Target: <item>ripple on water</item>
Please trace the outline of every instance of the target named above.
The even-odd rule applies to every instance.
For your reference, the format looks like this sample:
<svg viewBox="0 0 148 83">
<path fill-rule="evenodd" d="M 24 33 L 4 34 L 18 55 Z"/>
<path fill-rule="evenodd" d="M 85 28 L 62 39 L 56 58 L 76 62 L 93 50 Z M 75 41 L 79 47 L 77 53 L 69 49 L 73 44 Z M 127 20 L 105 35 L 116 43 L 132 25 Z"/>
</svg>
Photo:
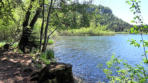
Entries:
<svg viewBox="0 0 148 83">
<path fill-rule="evenodd" d="M 126 60 L 132 65 L 133 65 L 136 63 L 140 63 L 142 58 L 143 49 L 141 48 L 136 48 L 130 45 L 129 46 L 128 40 L 133 38 L 139 40 L 140 36 L 138 35 L 116 35 L 114 36 L 69 36 L 71 37 L 65 36 L 67 37 L 62 36 L 55 44 L 54 51 L 55 49 L 55 55 L 58 61 L 61 62 L 69 63 L 73 65 L 73 72 L 76 76 L 80 77 L 86 81 L 86 83 L 94 83 L 98 81 L 98 80 L 101 81 L 107 82 L 108 81 L 105 76 L 105 75 L 101 69 L 97 67 L 98 64 L 102 64 L 105 65 L 105 63 L 109 60 L 113 53 L 114 54 L 117 56 L 120 56 L 120 58 Z M 144 35 L 144 39 L 148 39 L 146 36 L 148 35 Z M 107 66 L 103 66 L 104 69 Z"/>
</svg>

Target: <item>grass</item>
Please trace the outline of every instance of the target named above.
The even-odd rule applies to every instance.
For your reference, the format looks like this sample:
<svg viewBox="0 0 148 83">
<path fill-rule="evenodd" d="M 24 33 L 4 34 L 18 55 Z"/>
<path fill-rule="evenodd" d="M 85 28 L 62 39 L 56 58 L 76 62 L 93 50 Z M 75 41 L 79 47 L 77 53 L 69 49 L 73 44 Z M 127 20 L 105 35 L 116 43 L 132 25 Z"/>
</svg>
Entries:
<svg viewBox="0 0 148 83">
<path fill-rule="evenodd" d="M 7 42 L 0 42 L 0 47 L 3 47 L 6 43 Z"/>
<path fill-rule="evenodd" d="M 12 46 L 13 48 L 17 48 L 18 44 L 18 42 L 15 42 Z M 3 47 L 6 43 L 7 42 L 0 42 L 0 47 Z"/>
<path fill-rule="evenodd" d="M 54 40 L 50 39 L 49 38 L 48 43 L 49 45 L 54 44 Z M 45 41 L 42 41 L 42 45 L 44 42 Z"/>
<path fill-rule="evenodd" d="M 131 34 L 128 32 L 114 32 L 117 34 Z"/>
<path fill-rule="evenodd" d="M 41 53 L 40 57 L 41 61 L 42 61 L 46 64 L 50 64 L 50 62 L 53 58 L 54 60 L 54 51 L 50 49 L 49 49 L 45 52 Z"/>
<path fill-rule="evenodd" d="M 15 42 L 12 46 L 12 48 L 17 48 L 18 44 L 18 42 Z"/>
<path fill-rule="evenodd" d="M 48 44 L 53 44 L 54 42 L 54 40 L 50 39 L 49 41 L 48 39 Z"/>
<path fill-rule="evenodd" d="M 42 53 L 40 58 L 42 62 L 43 60 L 43 63 L 48 64 L 50 64 L 50 59 L 49 61 L 46 57 L 46 53 Z"/>
<path fill-rule="evenodd" d="M 59 34 L 63 36 L 95 36 L 108 35 L 115 35 L 115 32 L 110 31 L 100 30 L 100 28 L 93 28 L 89 27 L 87 28 L 73 29 L 60 31 Z"/>
</svg>

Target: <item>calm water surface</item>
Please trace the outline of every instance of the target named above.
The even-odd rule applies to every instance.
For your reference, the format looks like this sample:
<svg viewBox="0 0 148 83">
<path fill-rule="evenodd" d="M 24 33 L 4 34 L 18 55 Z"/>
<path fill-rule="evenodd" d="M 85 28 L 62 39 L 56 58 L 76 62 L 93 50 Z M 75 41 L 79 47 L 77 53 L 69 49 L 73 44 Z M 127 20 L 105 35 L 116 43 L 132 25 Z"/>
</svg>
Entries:
<svg viewBox="0 0 148 83">
<path fill-rule="evenodd" d="M 107 82 L 105 75 L 100 68 L 97 67 L 99 63 L 105 65 L 106 61 L 108 61 L 112 55 L 113 54 L 117 55 L 115 56 L 120 56 L 120 58 L 126 60 L 132 65 L 140 63 L 142 60 L 143 56 L 141 56 L 143 53 L 143 48 L 138 48 L 130 45 L 130 41 L 129 43 L 128 40 L 133 39 L 140 40 L 140 35 L 131 35 L 125 34 L 119 35 L 120 34 L 113 36 L 61 36 L 56 42 L 54 48 L 55 54 L 57 61 L 62 62 L 69 63 L 73 65 L 73 71 L 74 75 L 78 76 L 84 80 L 88 83 L 95 83 L 98 81 L 103 81 Z M 144 39 L 148 39 L 148 35 L 144 35 Z"/>
</svg>

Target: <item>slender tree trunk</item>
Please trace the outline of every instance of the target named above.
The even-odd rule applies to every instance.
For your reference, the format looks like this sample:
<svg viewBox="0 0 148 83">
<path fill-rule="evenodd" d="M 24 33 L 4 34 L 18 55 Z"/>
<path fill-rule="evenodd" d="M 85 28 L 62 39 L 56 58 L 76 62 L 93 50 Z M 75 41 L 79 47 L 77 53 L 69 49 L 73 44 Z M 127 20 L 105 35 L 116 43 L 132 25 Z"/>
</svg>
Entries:
<svg viewBox="0 0 148 83">
<path fill-rule="evenodd" d="M 97 16 L 95 14 L 95 28 L 99 27 L 98 26 L 97 21 Z M 95 11 L 95 13 L 96 13 L 96 12 Z"/>
<path fill-rule="evenodd" d="M 76 6 L 77 2 L 78 1 L 74 0 L 74 7 L 73 14 L 74 12 L 73 17 L 73 24 L 76 29 L 77 24 L 77 20 L 76 22 L 77 19 L 76 16 L 77 4 Z"/>
<path fill-rule="evenodd" d="M 43 36 L 44 23 L 44 4 L 45 0 L 43 0 L 42 7 L 43 7 L 42 14 L 43 18 L 42 16 L 42 23 L 40 33 L 40 51 L 41 49 Z"/>
<path fill-rule="evenodd" d="M 48 35 L 47 42 L 49 40 L 51 35 L 59 28 L 57 27 Z M 57 25 L 59 26 L 62 25 L 58 15 L 56 12 L 55 16 L 56 14 L 57 20 L 61 23 Z"/>
<path fill-rule="evenodd" d="M 76 19 L 77 21 L 76 16 L 76 11 L 74 11 L 73 20 L 73 24 L 76 29 L 77 23 Z"/>
<path fill-rule="evenodd" d="M 45 29 L 44 42 L 42 50 L 42 52 L 45 52 L 46 51 L 47 43 L 47 37 L 48 27 L 50 19 L 49 20 L 52 8 L 53 0 L 51 0 L 50 6 L 48 12 L 47 22 L 46 25 Z"/>
</svg>

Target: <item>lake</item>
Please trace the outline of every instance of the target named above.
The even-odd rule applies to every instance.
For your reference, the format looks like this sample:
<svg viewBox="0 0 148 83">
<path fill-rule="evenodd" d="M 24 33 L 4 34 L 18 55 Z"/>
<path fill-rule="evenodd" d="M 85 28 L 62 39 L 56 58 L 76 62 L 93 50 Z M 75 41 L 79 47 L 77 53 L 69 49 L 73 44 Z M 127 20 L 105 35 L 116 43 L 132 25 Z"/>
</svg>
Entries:
<svg viewBox="0 0 148 83">
<path fill-rule="evenodd" d="M 108 81 L 105 76 L 105 75 L 102 70 L 103 69 L 98 68 L 98 64 L 103 64 L 105 68 L 105 63 L 109 60 L 112 55 L 114 54 L 122 59 L 127 60 L 129 64 L 133 65 L 142 62 L 143 56 L 141 56 L 143 53 L 143 48 L 139 48 L 132 46 L 128 40 L 133 39 L 140 40 L 141 36 L 140 35 L 124 34 L 116 34 L 118 35 L 110 36 L 62 36 L 58 39 L 57 39 L 55 44 L 54 45 L 55 56 L 58 62 L 62 62 L 69 63 L 73 65 L 73 74 L 81 78 L 88 83 L 95 83 L 98 81 L 102 81 L 106 82 Z M 144 39 L 146 40 L 147 39 L 148 41 L 148 35 L 144 35 Z"/>
</svg>

